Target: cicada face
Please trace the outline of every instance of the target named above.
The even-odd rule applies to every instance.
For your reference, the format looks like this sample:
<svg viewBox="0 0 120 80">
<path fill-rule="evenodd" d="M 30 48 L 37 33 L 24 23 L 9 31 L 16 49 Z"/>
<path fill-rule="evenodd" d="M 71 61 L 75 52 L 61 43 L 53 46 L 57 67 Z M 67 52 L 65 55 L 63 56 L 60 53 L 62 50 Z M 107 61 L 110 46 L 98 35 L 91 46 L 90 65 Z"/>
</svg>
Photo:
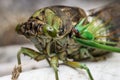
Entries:
<svg viewBox="0 0 120 80">
<path fill-rule="evenodd" d="M 62 22 L 60 18 L 58 18 L 52 10 L 48 9 L 43 9 L 36 11 L 29 19 L 28 21 L 19 25 L 18 25 L 16 29 L 19 34 L 23 34 L 24 35 L 28 38 L 34 37 L 42 35 L 51 37 L 55 37 L 59 35 L 58 32 L 59 34 L 59 27 L 61 26 L 61 22 Z"/>
<path fill-rule="evenodd" d="M 39 34 L 43 34 L 43 30 L 42 29 L 44 24 L 42 22 L 40 23 L 37 22 L 37 20 L 28 20 L 30 21 L 20 24 L 18 24 L 16 28 L 17 33 L 18 33 L 27 37 L 27 38 L 32 37 L 33 37 Z"/>
<path fill-rule="evenodd" d="M 45 9 L 41 9 L 37 11 L 30 17 L 28 21 L 22 24 L 18 25 L 16 29 L 19 34 L 22 34 L 26 36 L 27 38 L 34 37 L 42 35 L 51 37 L 58 37 L 62 34 L 61 33 L 62 28 L 60 28 L 62 25 L 62 21 L 60 17 L 58 17 L 54 11 L 48 8 L 43 8 Z"/>
</svg>

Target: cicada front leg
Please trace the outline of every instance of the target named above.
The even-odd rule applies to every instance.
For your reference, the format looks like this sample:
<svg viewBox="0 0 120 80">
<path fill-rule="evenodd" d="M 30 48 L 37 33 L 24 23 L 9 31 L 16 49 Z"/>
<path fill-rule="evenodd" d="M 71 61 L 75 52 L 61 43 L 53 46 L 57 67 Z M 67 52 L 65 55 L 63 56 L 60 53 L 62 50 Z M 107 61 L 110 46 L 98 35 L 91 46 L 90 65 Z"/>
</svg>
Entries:
<svg viewBox="0 0 120 80">
<path fill-rule="evenodd" d="M 78 62 L 66 61 L 65 60 L 65 64 L 71 67 L 76 68 L 85 69 L 87 72 L 90 79 L 90 80 L 94 80 L 91 73 L 89 69 L 85 64 L 81 64 Z"/>
<path fill-rule="evenodd" d="M 45 59 L 47 57 L 43 54 L 41 54 L 38 52 L 28 48 L 22 47 L 18 53 L 17 56 L 18 64 L 17 68 L 16 65 L 12 73 L 12 78 L 10 79 L 15 80 L 17 80 L 21 72 L 22 72 L 21 59 L 20 55 L 23 54 L 28 56 L 32 58 L 37 61 L 39 61 Z"/>
<path fill-rule="evenodd" d="M 23 54 L 28 56 L 37 61 L 39 61 L 45 59 L 47 57 L 43 54 L 40 54 L 40 53 L 29 48 L 22 47 L 18 53 L 17 55 L 18 65 L 21 65 L 21 59 L 20 55 Z M 21 70 L 19 71 L 22 71 L 22 67 Z"/>
<path fill-rule="evenodd" d="M 51 62 L 51 67 L 54 69 L 56 80 L 59 80 L 58 73 L 58 68 L 57 70 L 58 64 L 58 57 L 56 56 L 55 56 L 51 57 L 51 59 L 50 64 Z"/>
</svg>

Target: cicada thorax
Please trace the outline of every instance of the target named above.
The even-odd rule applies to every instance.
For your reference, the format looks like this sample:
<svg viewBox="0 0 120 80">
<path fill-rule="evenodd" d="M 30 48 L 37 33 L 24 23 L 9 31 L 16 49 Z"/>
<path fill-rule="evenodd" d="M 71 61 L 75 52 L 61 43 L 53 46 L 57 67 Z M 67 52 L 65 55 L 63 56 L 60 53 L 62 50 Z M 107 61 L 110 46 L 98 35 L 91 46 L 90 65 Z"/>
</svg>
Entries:
<svg viewBox="0 0 120 80">
<path fill-rule="evenodd" d="M 83 9 L 76 7 L 62 6 L 53 6 L 48 8 L 52 9 L 51 10 L 55 11 L 58 16 L 60 16 L 63 21 L 66 21 L 63 19 L 67 18 L 65 17 L 70 18 L 68 19 L 72 21 L 72 25 L 76 25 L 81 19 L 87 17 L 86 14 Z M 65 23 L 66 25 L 66 22 Z"/>
</svg>

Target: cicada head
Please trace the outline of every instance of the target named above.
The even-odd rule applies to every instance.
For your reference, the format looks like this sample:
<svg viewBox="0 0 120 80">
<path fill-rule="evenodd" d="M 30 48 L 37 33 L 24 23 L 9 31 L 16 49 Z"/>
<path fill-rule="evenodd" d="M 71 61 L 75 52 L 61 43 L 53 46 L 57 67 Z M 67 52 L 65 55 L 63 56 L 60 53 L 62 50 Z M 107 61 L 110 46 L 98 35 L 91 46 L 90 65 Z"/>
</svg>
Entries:
<svg viewBox="0 0 120 80">
<path fill-rule="evenodd" d="M 41 9 L 35 12 L 30 18 L 27 22 L 20 24 L 17 25 L 16 30 L 19 34 L 25 35 L 27 38 L 30 37 L 41 35 L 49 36 L 52 37 L 56 37 L 58 36 L 60 32 L 59 31 L 61 24 L 62 20 L 54 13 L 56 12 L 53 12 L 53 11 L 49 9 L 43 9 L 45 8 Z"/>
</svg>

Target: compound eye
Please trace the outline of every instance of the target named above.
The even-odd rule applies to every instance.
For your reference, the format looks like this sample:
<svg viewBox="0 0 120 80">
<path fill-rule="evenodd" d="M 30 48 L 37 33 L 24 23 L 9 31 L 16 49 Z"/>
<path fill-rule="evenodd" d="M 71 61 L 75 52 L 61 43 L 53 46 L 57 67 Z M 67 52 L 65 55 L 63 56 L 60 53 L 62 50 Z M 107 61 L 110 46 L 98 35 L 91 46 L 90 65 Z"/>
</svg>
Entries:
<svg viewBox="0 0 120 80">
<path fill-rule="evenodd" d="M 43 30 L 45 34 L 47 34 L 52 37 L 56 37 L 57 35 L 57 31 L 51 26 L 46 24 L 45 26 L 44 24 Z"/>
<path fill-rule="evenodd" d="M 49 32 L 53 32 L 55 30 L 51 27 L 47 27 L 47 31 Z"/>
</svg>

